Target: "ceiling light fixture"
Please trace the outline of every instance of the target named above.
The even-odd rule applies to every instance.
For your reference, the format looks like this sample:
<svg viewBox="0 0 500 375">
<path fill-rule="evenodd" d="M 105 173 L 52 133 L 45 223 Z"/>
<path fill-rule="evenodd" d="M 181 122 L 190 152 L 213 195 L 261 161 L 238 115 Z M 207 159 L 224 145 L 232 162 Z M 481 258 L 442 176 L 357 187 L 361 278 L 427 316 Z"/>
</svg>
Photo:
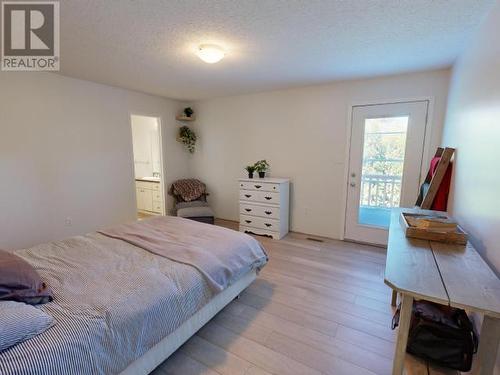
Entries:
<svg viewBox="0 0 500 375">
<path fill-rule="evenodd" d="M 225 55 L 225 51 L 220 47 L 216 45 L 210 44 L 206 44 L 204 45 L 200 45 L 197 52 L 198 57 L 205 62 L 211 64 L 219 62 Z"/>
</svg>

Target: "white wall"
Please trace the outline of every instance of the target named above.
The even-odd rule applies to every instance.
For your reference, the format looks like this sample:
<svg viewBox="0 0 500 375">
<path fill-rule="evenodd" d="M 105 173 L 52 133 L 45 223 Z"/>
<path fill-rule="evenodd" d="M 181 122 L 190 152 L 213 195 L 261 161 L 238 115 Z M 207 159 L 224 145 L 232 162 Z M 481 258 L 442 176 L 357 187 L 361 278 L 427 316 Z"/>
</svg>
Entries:
<svg viewBox="0 0 500 375">
<path fill-rule="evenodd" d="M 288 177 L 292 178 L 291 205 L 291 228 L 296 231 L 337 238 L 343 234 L 344 196 L 344 178 L 347 147 L 348 114 L 350 105 L 368 102 L 379 103 L 427 97 L 435 98 L 430 120 L 432 141 L 429 149 L 432 154 L 440 143 L 449 81 L 449 70 L 436 71 L 367 80 L 351 81 L 287 90 L 206 100 L 193 104 L 197 117 L 195 128 L 199 136 L 197 150 L 192 159 L 191 167 L 193 174 L 206 182 L 211 193 L 210 199 L 218 217 L 234 220 L 238 220 L 238 193 L 236 179 L 245 175 L 244 166 L 260 159 L 266 159 L 270 162 L 273 176 Z"/>
<path fill-rule="evenodd" d="M 179 126 L 173 118 L 183 105 L 174 101 L 47 73 L 0 73 L 0 175 L 2 190 L 0 197 L 0 248 L 17 248 L 90 231 L 112 223 L 133 219 L 135 215 L 134 169 L 129 114 L 161 116 L 166 187 L 177 178 L 196 176 L 206 181 L 212 194 L 210 198 L 218 217 L 238 220 L 237 178 L 244 175 L 243 166 L 263 157 L 271 161 L 272 175 L 292 177 L 292 212 L 291 223 L 293 230 L 337 238 L 342 234 L 344 180 L 348 111 L 351 104 L 431 97 L 435 99 L 432 115 L 432 150 L 440 141 L 449 71 L 438 71 L 367 80 L 345 82 L 273 92 L 208 100 L 196 103 L 197 119 L 195 127 L 200 137 L 196 153 L 191 157 L 175 139 Z M 72 217 L 72 227 L 65 224 L 66 217 Z"/>
<path fill-rule="evenodd" d="M 500 30 L 500 2 L 494 9 L 473 39 L 470 42 L 465 52 L 454 68 L 450 90 L 449 104 L 443 138 L 443 144 L 457 147 L 451 198 L 451 211 L 473 237 L 474 244 L 482 254 L 484 258 L 500 272 L 500 174 L 498 168 L 500 161 L 500 46 L 499 40 Z"/>
<path fill-rule="evenodd" d="M 167 184 L 174 179 L 189 175 L 186 153 L 175 139 L 178 127 L 174 118 L 180 104 L 174 101 L 47 73 L 0 72 L 0 248 L 19 248 L 46 241 L 83 233 L 94 230 L 105 225 L 134 219 L 136 214 L 130 113 L 158 116 L 162 118 L 163 147 L 165 154 L 164 162 Z M 65 226 L 66 217 L 72 217 L 72 226 Z"/>
</svg>

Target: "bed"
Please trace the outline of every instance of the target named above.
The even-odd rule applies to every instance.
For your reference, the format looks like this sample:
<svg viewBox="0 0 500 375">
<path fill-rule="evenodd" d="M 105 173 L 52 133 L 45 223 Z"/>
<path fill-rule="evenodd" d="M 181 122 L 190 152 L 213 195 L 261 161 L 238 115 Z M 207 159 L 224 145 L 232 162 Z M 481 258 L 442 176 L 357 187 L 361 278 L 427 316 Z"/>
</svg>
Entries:
<svg viewBox="0 0 500 375">
<path fill-rule="evenodd" d="M 240 265 L 222 290 L 216 290 L 202 271 L 192 265 L 170 259 L 123 240 L 96 232 L 17 251 L 14 253 L 31 263 L 53 290 L 55 300 L 38 307 L 55 318 L 56 324 L 45 332 L 0 353 L 0 374 L 147 374 L 162 362 L 252 282 L 258 271 L 268 260 L 259 242 L 247 235 L 227 229 L 173 217 L 161 219 L 173 234 L 168 239 L 179 245 L 191 246 L 210 252 L 209 243 Z M 243 267 L 241 261 L 250 252 L 254 253 L 254 261 Z M 221 238 L 232 238 L 228 243 Z"/>
</svg>

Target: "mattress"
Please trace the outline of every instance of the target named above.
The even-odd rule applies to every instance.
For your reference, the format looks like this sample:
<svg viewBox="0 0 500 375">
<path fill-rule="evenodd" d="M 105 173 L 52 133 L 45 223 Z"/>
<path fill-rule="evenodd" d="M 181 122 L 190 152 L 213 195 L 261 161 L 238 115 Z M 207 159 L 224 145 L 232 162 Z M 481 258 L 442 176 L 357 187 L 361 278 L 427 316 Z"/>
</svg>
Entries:
<svg viewBox="0 0 500 375">
<path fill-rule="evenodd" d="M 118 374 L 151 350 L 179 328 L 212 300 L 214 295 L 201 273 L 191 266 L 172 261 L 125 242 L 93 233 L 14 252 L 34 266 L 53 291 L 55 301 L 38 307 L 54 317 L 56 324 L 44 333 L 0 353 L 0 374 Z"/>
</svg>

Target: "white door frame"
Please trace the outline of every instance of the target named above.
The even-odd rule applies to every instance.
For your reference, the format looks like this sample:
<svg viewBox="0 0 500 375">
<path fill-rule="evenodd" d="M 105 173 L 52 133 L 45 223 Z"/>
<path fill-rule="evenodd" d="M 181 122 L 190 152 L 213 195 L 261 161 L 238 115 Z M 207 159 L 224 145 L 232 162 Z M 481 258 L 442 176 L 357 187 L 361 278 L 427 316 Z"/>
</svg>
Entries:
<svg viewBox="0 0 500 375">
<path fill-rule="evenodd" d="M 132 127 L 132 116 L 140 116 L 145 117 L 156 118 L 158 122 L 159 139 L 160 161 L 161 176 L 160 179 L 160 188 L 163 199 L 162 210 L 162 214 L 164 217 L 167 213 L 166 204 L 167 204 L 167 200 L 165 195 L 166 191 L 165 185 L 166 181 L 166 175 L 164 165 L 164 149 L 163 134 L 162 117 L 160 114 L 134 111 L 129 111 L 128 115 L 129 117 L 129 127 L 131 134 L 131 140 L 133 142 Z M 134 178 L 133 180 L 134 184 L 134 192 L 136 196 L 135 177 L 135 163 L 133 151 L 133 143 L 132 143 L 132 158 L 134 168 L 133 172 Z M 137 200 L 137 197 L 134 198 Z"/>
<path fill-rule="evenodd" d="M 425 130 L 423 154 L 419 180 L 422 182 L 426 175 L 431 158 L 430 153 L 432 152 L 431 147 L 431 137 L 435 126 L 433 121 L 434 117 L 435 97 L 431 96 L 416 97 L 393 99 L 361 101 L 354 101 L 349 104 L 347 110 L 346 139 L 346 147 L 344 159 L 344 174 L 342 192 L 341 216 L 339 221 L 340 225 L 339 232 L 341 233 L 340 240 L 345 240 L 345 231 L 348 189 L 349 175 L 349 166 L 351 146 L 352 126 L 353 111 L 355 107 L 364 106 L 405 103 L 411 102 L 428 101 L 428 110 Z"/>
</svg>

